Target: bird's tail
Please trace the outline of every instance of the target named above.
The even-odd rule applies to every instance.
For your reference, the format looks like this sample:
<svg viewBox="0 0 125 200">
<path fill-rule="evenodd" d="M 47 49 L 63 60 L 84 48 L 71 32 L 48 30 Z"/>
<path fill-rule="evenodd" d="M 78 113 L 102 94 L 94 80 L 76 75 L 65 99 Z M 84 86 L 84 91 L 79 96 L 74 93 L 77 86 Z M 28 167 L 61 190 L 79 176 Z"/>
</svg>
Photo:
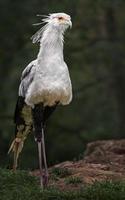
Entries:
<svg viewBox="0 0 125 200">
<path fill-rule="evenodd" d="M 17 166 L 18 159 L 20 154 L 22 150 L 24 145 L 24 141 L 25 141 L 28 135 L 31 131 L 32 127 L 32 119 L 31 108 L 25 104 L 23 99 L 19 98 L 18 97 L 17 106 L 16 104 L 15 118 L 16 128 L 15 137 L 10 146 L 8 153 L 13 152 L 14 156 L 14 160 L 13 169 L 16 170 Z"/>
<path fill-rule="evenodd" d="M 21 152 L 23 148 L 24 144 L 24 142 L 26 139 L 31 130 L 31 127 L 30 126 L 26 126 L 24 131 L 24 129 L 21 129 L 23 128 L 19 126 L 17 129 L 18 129 L 18 131 L 15 138 L 12 142 L 9 149 L 8 153 L 10 153 L 12 151 L 14 155 L 14 159 L 13 168 L 15 171 L 17 167 L 17 163 L 18 161 L 19 155 Z"/>
</svg>

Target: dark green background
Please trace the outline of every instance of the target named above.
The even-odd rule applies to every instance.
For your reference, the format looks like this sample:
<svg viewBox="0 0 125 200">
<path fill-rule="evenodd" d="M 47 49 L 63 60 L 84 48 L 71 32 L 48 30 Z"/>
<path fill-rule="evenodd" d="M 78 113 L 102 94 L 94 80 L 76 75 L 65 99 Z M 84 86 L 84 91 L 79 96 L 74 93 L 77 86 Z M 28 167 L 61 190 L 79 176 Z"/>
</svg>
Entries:
<svg viewBox="0 0 125 200">
<path fill-rule="evenodd" d="M 39 45 L 31 43 L 30 37 L 41 27 L 35 27 L 31 24 L 40 22 L 40 18 L 36 18 L 36 14 L 46 14 L 56 12 L 65 12 L 71 15 L 73 24 L 72 30 L 68 30 L 65 36 L 65 50 L 64 48 L 65 60 L 69 66 L 73 87 L 73 91 L 74 95 L 72 103 L 68 106 L 63 107 L 59 106 L 47 124 L 46 141 L 48 160 L 49 165 L 69 159 L 80 159 L 83 155 L 84 148 L 87 142 L 99 139 L 119 138 L 123 138 L 125 134 L 125 0 L 119 0 L 59 0 L 0 0 L 0 166 L 10 166 L 11 157 L 7 155 L 8 148 L 14 136 L 14 132 L 13 115 L 16 102 L 21 73 L 28 63 L 37 56 Z M 34 168 L 38 167 L 37 160 L 37 148 L 32 134 L 26 142 L 21 158 L 19 167 L 24 168 Z"/>
</svg>

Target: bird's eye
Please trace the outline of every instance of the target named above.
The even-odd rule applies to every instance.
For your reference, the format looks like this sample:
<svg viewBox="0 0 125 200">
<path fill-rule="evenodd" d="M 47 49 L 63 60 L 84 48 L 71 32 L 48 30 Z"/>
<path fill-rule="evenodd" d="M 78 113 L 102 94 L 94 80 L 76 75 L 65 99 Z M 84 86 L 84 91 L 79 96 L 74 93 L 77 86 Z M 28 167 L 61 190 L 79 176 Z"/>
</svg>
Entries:
<svg viewBox="0 0 125 200">
<path fill-rule="evenodd" d="M 61 17 L 58 17 L 59 20 L 63 20 L 65 18 Z"/>
</svg>

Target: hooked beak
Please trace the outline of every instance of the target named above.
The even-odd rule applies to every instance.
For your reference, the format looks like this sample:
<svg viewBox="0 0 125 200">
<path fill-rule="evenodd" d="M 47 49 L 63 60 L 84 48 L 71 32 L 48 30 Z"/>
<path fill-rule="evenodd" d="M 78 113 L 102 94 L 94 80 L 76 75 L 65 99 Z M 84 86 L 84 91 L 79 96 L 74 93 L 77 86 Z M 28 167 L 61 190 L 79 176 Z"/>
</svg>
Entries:
<svg viewBox="0 0 125 200">
<path fill-rule="evenodd" d="M 71 20 L 69 20 L 69 24 L 70 30 L 72 28 L 72 24 Z"/>
<path fill-rule="evenodd" d="M 59 24 L 66 25 L 67 29 L 69 26 L 70 30 L 72 27 L 72 23 L 70 19 L 62 19 L 58 22 L 61 23 Z"/>
<path fill-rule="evenodd" d="M 63 21 L 63 23 L 68 25 L 71 30 L 72 26 L 72 23 L 70 19 L 65 19 L 65 21 Z"/>
</svg>

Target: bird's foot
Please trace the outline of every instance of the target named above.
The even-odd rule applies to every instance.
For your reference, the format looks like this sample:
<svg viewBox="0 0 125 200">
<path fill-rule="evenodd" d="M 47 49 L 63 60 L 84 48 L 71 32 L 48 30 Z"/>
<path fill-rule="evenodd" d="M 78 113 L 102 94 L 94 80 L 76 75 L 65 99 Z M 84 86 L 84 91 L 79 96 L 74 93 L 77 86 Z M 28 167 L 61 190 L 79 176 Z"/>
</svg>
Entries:
<svg viewBox="0 0 125 200">
<path fill-rule="evenodd" d="M 40 176 L 40 185 L 43 190 L 43 185 L 44 187 L 43 182 L 43 176 Z"/>
<path fill-rule="evenodd" d="M 17 167 L 14 165 L 13 166 L 12 171 L 15 172 L 16 172 Z"/>
<path fill-rule="evenodd" d="M 45 173 L 43 176 L 43 184 L 45 188 L 47 186 L 49 181 L 49 177 L 48 173 Z"/>
<path fill-rule="evenodd" d="M 40 178 L 40 184 L 41 188 L 47 187 L 49 181 L 49 177 L 48 174 L 43 174 L 45 175 L 41 175 Z"/>
</svg>

